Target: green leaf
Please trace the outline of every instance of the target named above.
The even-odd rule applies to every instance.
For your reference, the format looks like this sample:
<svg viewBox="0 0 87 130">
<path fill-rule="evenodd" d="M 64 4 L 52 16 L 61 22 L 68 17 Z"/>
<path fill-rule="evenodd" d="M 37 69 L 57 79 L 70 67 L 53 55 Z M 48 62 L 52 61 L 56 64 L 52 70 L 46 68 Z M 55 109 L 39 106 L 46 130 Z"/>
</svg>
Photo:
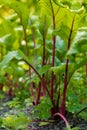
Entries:
<svg viewBox="0 0 87 130">
<path fill-rule="evenodd" d="M 62 77 L 65 72 L 65 68 L 66 64 L 64 63 L 63 63 L 57 67 L 51 67 L 51 70 L 54 71 L 55 74 L 58 75 L 62 75 Z M 68 75 L 69 75 L 73 74 L 71 73 L 74 72 L 76 68 L 75 65 L 76 67 L 75 63 L 69 63 L 68 71 Z"/>
<path fill-rule="evenodd" d="M 57 0 L 53 0 L 55 4 L 61 7 L 67 7 L 61 3 L 61 2 Z"/>
<path fill-rule="evenodd" d="M 12 2 L 8 5 L 13 9 L 14 9 L 20 18 L 21 21 L 25 29 L 27 27 L 29 15 L 29 10 L 26 4 L 23 3 L 18 1 L 10 1 Z"/>
<path fill-rule="evenodd" d="M 87 57 L 84 57 L 82 60 L 76 63 L 72 64 L 71 68 L 69 65 L 69 73 L 70 79 L 71 79 L 73 75 L 76 71 L 87 63 Z"/>
<path fill-rule="evenodd" d="M 74 128 L 71 129 L 73 130 L 79 130 L 79 128 L 78 127 L 74 127 Z"/>
<path fill-rule="evenodd" d="M 84 7 L 82 6 L 81 8 L 76 10 L 77 9 L 70 9 L 69 8 L 70 12 L 74 12 L 80 14 L 84 11 Z"/>
<path fill-rule="evenodd" d="M 68 50 L 68 55 L 80 53 L 84 53 L 87 52 L 87 27 L 83 28 L 83 27 L 79 29 L 73 41 L 69 51 Z"/>
<path fill-rule="evenodd" d="M 50 21 L 48 21 L 46 16 L 42 16 L 41 20 L 40 18 L 40 23 L 38 27 L 40 32 L 42 36 L 44 35 L 44 31 L 45 31 L 45 36 L 47 34 L 49 25 L 50 25 Z M 44 30 L 44 29 L 45 29 L 46 30 Z"/>
<path fill-rule="evenodd" d="M 65 42 L 63 41 L 65 40 L 63 40 L 59 37 L 57 35 L 56 40 L 56 50 L 60 52 L 61 53 L 63 53 L 67 51 L 67 47 Z"/>
<path fill-rule="evenodd" d="M 56 74 L 63 74 L 65 70 L 65 63 L 62 63 L 60 66 L 56 67 L 51 67 L 51 71 L 52 71 Z"/>
<path fill-rule="evenodd" d="M 87 57 L 84 58 L 80 61 L 76 63 L 69 63 L 68 72 L 68 79 L 70 80 L 75 72 L 81 67 L 86 64 L 87 60 Z M 51 70 L 52 71 L 57 75 L 63 76 L 63 75 L 65 72 L 65 65 L 67 64 L 63 63 L 57 67 L 51 67 L 50 71 Z"/>
<path fill-rule="evenodd" d="M 39 73 L 42 74 L 46 73 L 48 70 L 49 72 L 49 70 L 51 66 L 49 65 L 45 65 L 39 69 Z"/>
<path fill-rule="evenodd" d="M 44 126 L 49 124 L 49 122 L 42 122 L 38 125 L 40 126 Z"/>
<path fill-rule="evenodd" d="M 6 38 L 13 37 L 14 36 L 13 40 L 15 37 L 15 35 L 14 28 L 11 24 L 10 22 L 5 19 L 4 19 L 2 23 L 0 25 L 0 30 L 1 34 L 0 32 L 0 38 L 4 38 L 4 40 Z M 4 30 L 4 31 L 3 32 L 3 30 Z M 5 37 L 5 36 L 6 36 L 7 37 Z M 11 39 L 12 39 L 13 38 L 11 38 Z M 5 40 L 5 41 L 6 41 L 7 40 Z"/>
<path fill-rule="evenodd" d="M 87 57 L 85 57 L 80 61 L 78 61 L 80 62 L 76 64 L 76 69 L 75 70 L 79 69 L 81 67 L 86 64 L 87 60 Z"/>
<path fill-rule="evenodd" d="M 13 51 L 11 52 L 7 52 L 9 53 L 5 56 L 4 57 L 3 61 L 0 63 L 0 67 L 3 68 L 7 67 L 7 66 L 11 60 L 15 58 L 19 60 L 23 58 L 22 57 L 19 53 L 18 55 L 18 51 Z"/>
<path fill-rule="evenodd" d="M 80 12 L 82 12 L 80 11 L 84 9 L 82 9 L 83 7 L 82 8 L 83 1 L 75 0 L 69 1 L 71 0 L 53 0 L 55 4 L 61 7 L 65 8 L 65 7 L 71 11 L 72 12 L 73 11 L 74 12 L 78 12 L 76 13 Z"/>
<path fill-rule="evenodd" d="M 22 2 L 15 0 L 7 0 L 9 1 L 2 0 L 2 2 L 0 2 L 2 4 L 7 5 L 11 8 L 17 13 L 19 18 L 20 18 L 21 23 L 24 27 L 26 29 L 28 22 L 29 15 L 29 11 L 28 7 L 26 3 L 25 4 Z"/>
<path fill-rule="evenodd" d="M 0 44 L 2 44 L 6 42 L 11 35 L 12 34 L 8 34 L 6 35 L 1 38 L 0 39 Z"/>
<path fill-rule="evenodd" d="M 52 19 L 52 12 L 53 14 L 52 9 L 53 8 L 55 15 L 57 13 L 58 9 L 57 5 L 55 4 L 54 3 L 52 0 L 40 0 L 39 2 L 40 10 L 40 14 L 43 16 L 44 15 L 48 17 L 49 19 L 51 17 Z"/>
<path fill-rule="evenodd" d="M 14 59 L 21 60 L 25 61 L 28 65 L 28 62 L 30 65 L 28 58 L 21 50 L 19 50 L 15 51 L 7 52 L 9 53 L 5 56 L 4 57 L 1 63 L 0 62 L 0 67 L 1 69 L 5 69 L 11 61 L 12 60 Z M 47 66 L 45 69 L 44 67 L 44 72 L 46 72 L 48 68 Z"/>
<path fill-rule="evenodd" d="M 4 45 L 2 44 L 4 44 L 8 45 L 13 43 L 15 40 L 15 35 L 13 38 L 12 34 L 8 34 L 4 35 L 4 36 L 0 38 L 0 44 Z"/>
<path fill-rule="evenodd" d="M 50 0 L 40 0 L 39 3 L 40 9 L 42 14 L 43 13 L 44 15 L 48 15 L 53 13 L 51 11 L 50 8 L 51 10 Z"/>
<path fill-rule="evenodd" d="M 6 83 L 6 78 L 4 76 L 0 76 L 0 83 Z"/>
</svg>

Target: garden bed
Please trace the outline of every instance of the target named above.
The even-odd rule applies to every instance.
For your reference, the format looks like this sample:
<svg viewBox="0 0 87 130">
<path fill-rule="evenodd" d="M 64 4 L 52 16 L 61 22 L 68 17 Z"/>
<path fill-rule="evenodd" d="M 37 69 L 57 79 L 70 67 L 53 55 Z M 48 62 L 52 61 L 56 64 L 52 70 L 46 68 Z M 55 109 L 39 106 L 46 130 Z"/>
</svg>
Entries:
<svg viewBox="0 0 87 130">
<path fill-rule="evenodd" d="M 8 97 L 7 97 L 1 101 L 0 104 L 0 115 L 2 119 L 5 118 L 10 117 L 8 116 L 13 115 L 18 116 L 18 113 L 26 113 L 24 114 L 31 118 L 29 124 L 28 122 L 25 128 L 27 130 L 65 130 L 66 128 L 65 122 L 63 120 L 59 121 L 59 120 L 46 119 L 42 120 L 36 118 L 38 117 L 36 117 L 32 114 L 32 110 L 34 110 L 34 107 L 32 106 L 29 107 L 29 105 L 28 107 L 26 103 L 25 106 L 23 108 L 19 109 L 17 107 L 17 109 L 13 107 L 14 108 L 11 108 L 7 105 L 3 105 L 10 101 L 12 101 L 12 99 Z M 68 120 L 70 127 L 71 125 L 72 130 L 87 130 L 87 120 L 84 120 L 80 117 L 74 117 L 76 116 L 71 113 L 67 113 L 66 118 Z M 9 127 L 6 128 L 2 126 L 1 128 L 0 126 L 0 130 L 13 130 L 12 125 L 11 128 Z M 24 130 L 24 128 L 20 128 L 22 129 L 16 129 L 19 130 Z"/>
</svg>

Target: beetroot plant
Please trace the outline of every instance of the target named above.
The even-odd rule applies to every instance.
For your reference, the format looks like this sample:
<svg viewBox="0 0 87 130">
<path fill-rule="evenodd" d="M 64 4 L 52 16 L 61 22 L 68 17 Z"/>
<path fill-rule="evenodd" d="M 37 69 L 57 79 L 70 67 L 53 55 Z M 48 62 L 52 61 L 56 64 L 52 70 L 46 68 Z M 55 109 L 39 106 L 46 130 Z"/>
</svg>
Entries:
<svg viewBox="0 0 87 130">
<path fill-rule="evenodd" d="M 58 119 L 60 115 L 64 120 L 67 112 L 66 106 L 67 98 L 67 92 L 68 86 L 71 87 L 72 92 L 72 85 L 70 85 L 73 76 L 81 67 L 86 66 L 86 78 L 87 76 L 87 54 L 86 56 L 87 48 L 87 43 L 86 45 L 87 39 L 87 25 L 86 20 L 87 22 L 87 17 L 86 10 L 87 12 L 86 2 L 83 0 L 79 2 L 79 0 L 70 2 L 67 0 L 61 0 L 60 2 L 57 0 L 53 0 L 25 1 L 25 2 L 9 0 L 7 2 L 3 0 L 0 4 L 1 5 L 1 9 L 6 8 L 10 11 L 9 17 L 1 16 L 2 21 L 0 27 L 1 32 L 3 32 L 3 23 L 9 30 L 4 33 L 5 34 L 0 35 L 0 48 L 5 47 L 6 51 L 2 52 L 3 50 L 0 53 L 1 62 L 0 65 L 0 69 L 3 77 L 7 73 L 6 70 L 9 66 L 13 67 L 13 62 L 18 68 L 22 68 L 23 74 L 23 78 L 22 75 L 18 75 L 18 79 L 20 79 L 25 85 L 24 89 L 29 88 L 30 97 L 34 98 L 33 99 L 33 104 L 38 106 L 41 104 L 49 106 L 49 110 L 51 114 L 50 116 L 53 117 L 56 115 Z M 12 74 L 13 76 L 14 70 Z M 20 84 L 17 85 L 20 86 Z M 21 63 L 21 67 L 20 66 Z"/>
</svg>

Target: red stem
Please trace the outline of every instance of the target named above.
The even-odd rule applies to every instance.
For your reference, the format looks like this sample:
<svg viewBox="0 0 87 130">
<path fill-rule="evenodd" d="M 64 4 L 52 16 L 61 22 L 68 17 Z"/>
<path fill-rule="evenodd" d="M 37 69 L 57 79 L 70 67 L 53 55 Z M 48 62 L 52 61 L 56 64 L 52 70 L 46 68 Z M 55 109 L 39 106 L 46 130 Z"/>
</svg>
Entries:
<svg viewBox="0 0 87 130">
<path fill-rule="evenodd" d="M 57 108 L 59 108 L 59 104 L 60 94 L 60 87 L 59 87 L 57 100 L 56 105 Z"/>
<path fill-rule="evenodd" d="M 44 84 L 46 89 L 46 90 L 48 94 L 53 105 L 54 106 L 55 106 L 54 102 L 51 98 L 51 96 L 48 89 L 46 85 L 43 77 L 41 77 L 41 76 L 38 72 L 31 64 L 24 60 L 24 62 L 30 66 L 37 75 L 39 78 L 44 88 Z"/>
<path fill-rule="evenodd" d="M 33 92 L 34 83 L 32 81 L 30 84 L 30 93 L 32 97 L 33 95 L 34 99 L 35 99 L 34 90 Z"/>
<path fill-rule="evenodd" d="M 61 114 L 65 116 L 65 107 L 66 95 L 67 87 L 67 83 L 68 71 L 68 66 L 69 60 L 67 58 L 66 63 L 66 67 L 65 74 L 64 83 L 63 96 L 61 108 Z"/>
<path fill-rule="evenodd" d="M 69 130 L 71 130 L 70 126 L 66 118 L 60 113 L 56 113 L 53 117 L 54 118 L 56 116 L 60 116 L 64 121 L 68 129 Z"/>
<path fill-rule="evenodd" d="M 63 96 L 61 107 L 61 113 L 64 117 L 65 115 L 65 109 L 66 95 L 67 87 L 68 73 L 68 69 L 69 59 L 66 59 L 66 65 L 65 72 L 64 83 Z M 72 22 L 72 26 L 71 27 L 69 36 L 68 41 L 68 46 L 67 50 L 69 50 L 70 46 L 71 40 L 73 29 L 74 22 L 75 18 L 75 14 Z"/>
<path fill-rule="evenodd" d="M 46 85 L 47 85 L 43 77 L 42 78 L 42 82 L 43 86 L 45 86 L 47 92 L 50 98 L 51 102 L 54 108 L 55 106 L 56 108 L 54 100 L 51 98 L 51 95 Z"/>
<path fill-rule="evenodd" d="M 39 82 L 38 94 L 37 97 L 36 103 L 37 105 L 40 101 L 41 91 L 41 82 Z"/>
<path fill-rule="evenodd" d="M 30 66 L 28 67 L 31 67 L 33 71 L 34 69 L 34 71 L 38 76 L 41 81 L 42 81 L 42 78 L 38 71 L 29 63 L 25 60 L 23 59 L 24 62 Z"/>
<path fill-rule="evenodd" d="M 56 36 L 53 36 L 52 41 L 53 41 L 52 48 L 52 67 L 54 67 L 55 59 L 55 48 L 56 40 Z M 53 101 L 53 98 L 54 94 L 53 96 L 54 92 L 53 88 L 55 77 L 54 72 L 52 72 L 51 85 L 51 97 Z M 53 6 L 51 0 L 50 1 L 52 12 L 53 25 L 53 29 L 54 31 L 56 26 L 55 23 L 55 16 Z"/>
</svg>

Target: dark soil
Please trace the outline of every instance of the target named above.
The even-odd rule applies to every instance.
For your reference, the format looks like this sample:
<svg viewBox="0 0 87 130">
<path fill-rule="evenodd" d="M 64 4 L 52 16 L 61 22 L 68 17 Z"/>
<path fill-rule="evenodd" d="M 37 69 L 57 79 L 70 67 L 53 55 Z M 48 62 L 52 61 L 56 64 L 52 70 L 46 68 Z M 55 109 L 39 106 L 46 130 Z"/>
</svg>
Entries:
<svg viewBox="0 0 87 130">
<path fill-rule="evenodd" d="M 44 121 L 36 119 L 33 117 L 32 122 L 28 124 L 27 129 L 28 130 L 65 130 L 66 128 L 65 122 L 62 120 L 61 121 L 55 120 L 57 121 L 52 120 L 48 119 L 50 120 L 42 120 Z M 72 129 L 73 127 L 74 129 L 72 130 L 87 130 L 87 119 L 86 121 L 82 119 L 79 117 L 72 117 L 74 116 L 70 113 L 68 113 L 66 117 L 66 118 L 68 121 Z M 0 112 L 0 117 L 3 117 L 6 113 L 10 111 L 10 108 L 8 106 L 4 106 L 3 108 L 3 103 L 8 102 L 6 101 L 12 100 L 12 99 L 8 97 L 6 98 L 1 101 L 0 102 L 0 109 L 1 107 Z M 24 113 L 30 116 L 32 116 L 31 112 L 33 108 L 32 109 L 32 105 L 31 107 L 25 107 L 22 111 L 26 112 Z M 40 123 L 43 122 L 48 123 L 45 125 L 41 125 L 40 127 Z M 7 130 L 5 129 L 0 127 L 0 130 Z M 78 128 L 79 129 L 76 129 L 74 128 Z M 14 112 L 13 114 L 15 114 Z"/>
<path fill-rule="evenodd" d="M 66 128 L 65 124 L 63 120 L 59 121 L 55 121 L 53 122 L 49 120 L 48 120 L 50 123 L 44 126 L 39 126 L 40 122 L 41 121 L 37 121 L 36 123 L 36 121 L 31 123 L 31 124 L 28 125 L 28 130 L 65 130 Z M 84 119 L 72 117 L 73 116 L 69 115 L 68 114 L 67 119 L 72 129 L 73 127 L 74 129 L 74 130 L 87 130 L 87 121 L 82 120 Z M 79 128 L 77 129 L 74 128 Z"/>
</svg>

